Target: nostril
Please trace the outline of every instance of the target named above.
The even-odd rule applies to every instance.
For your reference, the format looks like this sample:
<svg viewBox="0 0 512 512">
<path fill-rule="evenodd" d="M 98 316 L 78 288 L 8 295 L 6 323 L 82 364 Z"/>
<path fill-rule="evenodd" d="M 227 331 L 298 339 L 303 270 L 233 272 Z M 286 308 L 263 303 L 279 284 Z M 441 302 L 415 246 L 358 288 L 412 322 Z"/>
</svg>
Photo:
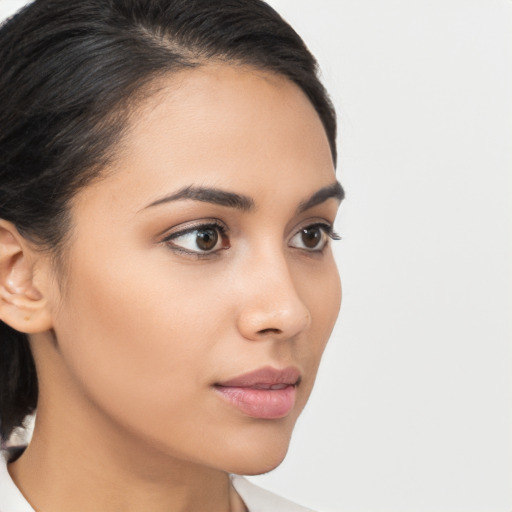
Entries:
<svg viewBox="0 0 512 512">
<path fill-rule="evenodd" d="M 267 328 L 259 331 L 258 330 L 258 334 L 266 335 L 267 334 L 282 334 L 282 332 L 280 329 L 274 328 Z"/>
</svg>

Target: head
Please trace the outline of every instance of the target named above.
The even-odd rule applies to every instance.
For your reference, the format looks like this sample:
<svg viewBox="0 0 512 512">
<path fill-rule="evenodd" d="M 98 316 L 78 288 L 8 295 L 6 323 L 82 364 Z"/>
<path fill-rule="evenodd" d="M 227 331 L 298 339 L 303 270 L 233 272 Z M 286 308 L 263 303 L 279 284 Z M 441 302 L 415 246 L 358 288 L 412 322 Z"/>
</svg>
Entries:
<svg viewBox="0 0 512 512">
<path fill-rule="evenodd" d="M 340 306 L 340 287 L 328 240 L 341 193 L 334 177 L 336 128 L 334 112 L 317 75 L 316 62 L 295 32 L 268 6 L 258 0 L 132 0 L 37 0 L 0 29 L 0 96 L 10 99 L 0 113 L 0 427 L 4 439 L 38 406 L 42 416 L 54 414 L 63 400 L 94 426 L 120 430 L 171 456 L 239 473 L 258 473 L 275 467 L 286 453 L 291 430 L 310 393 L 320 359 Z M 240 401 L 231 395 L 242 374 L 271 366 L 295 381 L 276 397 L 282 406 L 260 404 L 265 394 Z"/>
</svg>

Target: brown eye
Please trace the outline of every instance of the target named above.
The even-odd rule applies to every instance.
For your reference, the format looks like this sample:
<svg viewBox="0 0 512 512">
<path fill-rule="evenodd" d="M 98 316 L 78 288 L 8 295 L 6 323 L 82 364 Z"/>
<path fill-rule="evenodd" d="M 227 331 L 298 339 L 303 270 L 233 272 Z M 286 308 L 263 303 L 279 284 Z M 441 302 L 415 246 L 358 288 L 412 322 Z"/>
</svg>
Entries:
<svg viewBox="0 0 512 512">
<path fill-rule="evenodd" d="M 301 230 L 301 235 L 302 241 L 305 247 L 309 249 L 313 249 L 317 247 L 321 243 L 325 236 L 323 230 L 316 226 L 314 227 L 306 228 Z"/>
<path fill-rule="evenodd" d="M 163 240 L 171 249 L 182 252 L 199 255 L 206 255 L 211 253 L 215 253 L 220 250 L 229 248 L 230 246 L 226 228 L 222 225 L 212 224 L 206 224 L 195 227 L 191 227 L 178 232 L 173 233 Z"/>
<path fill-rule="evenodd" d="M 336 239 L 340 238 L 332 231 L 332 226 L 325 224 L 314 224 L 300 229 L 291 239 L 288 246 L 312 252 L 321 252 L 327 244 L 330 237 Z"/>
<path fill-rule="evenodd" d="M 218 231 L 210 227 L 205 229 L 196 230 L 196 244 L 199 249 L 203 251 L 209 251 L 215 248 L 219 239 Z"/>
</svg>

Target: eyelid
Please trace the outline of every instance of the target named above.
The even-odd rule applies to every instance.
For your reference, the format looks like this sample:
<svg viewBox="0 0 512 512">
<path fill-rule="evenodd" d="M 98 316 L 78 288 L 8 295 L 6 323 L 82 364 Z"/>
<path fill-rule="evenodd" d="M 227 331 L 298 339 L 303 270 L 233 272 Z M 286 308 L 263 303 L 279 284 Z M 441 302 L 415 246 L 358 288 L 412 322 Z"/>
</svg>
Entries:
<svg viewBox="0 0 512 512">
<path fill-rule="evenodd" d="M 171 228 L 168 228 L 158 236 L 158 241 L 161 242 L 172 239 L 176 237 L 198 229 L 210 227 L 216 227 L 227 233 L 229 230 L 225 223 L 216 218 L 206 218 L 182 223 Z"/>
</svg>

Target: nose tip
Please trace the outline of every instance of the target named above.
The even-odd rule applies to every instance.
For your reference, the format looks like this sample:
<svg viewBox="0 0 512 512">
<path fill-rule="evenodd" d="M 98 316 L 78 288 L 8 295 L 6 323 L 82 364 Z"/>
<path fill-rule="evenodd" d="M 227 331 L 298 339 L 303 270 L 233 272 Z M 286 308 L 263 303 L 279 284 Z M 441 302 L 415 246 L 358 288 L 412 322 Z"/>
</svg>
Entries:
<svg viewBox="0 0 512 512">
<path fill-rule="evenodd" d="M 307 330 L 311 323 L 311 315 L 309 310 L 298 295 L 291 282 L 286 287 L 281 289 L 279 293 L 269 290 L 253 300 L 245 304 L 239 317 L 238 326 L 239 330 L 246 339 L 256 340 L 271 337 L 278 339 L 290 339 Z"/>
</svg>

